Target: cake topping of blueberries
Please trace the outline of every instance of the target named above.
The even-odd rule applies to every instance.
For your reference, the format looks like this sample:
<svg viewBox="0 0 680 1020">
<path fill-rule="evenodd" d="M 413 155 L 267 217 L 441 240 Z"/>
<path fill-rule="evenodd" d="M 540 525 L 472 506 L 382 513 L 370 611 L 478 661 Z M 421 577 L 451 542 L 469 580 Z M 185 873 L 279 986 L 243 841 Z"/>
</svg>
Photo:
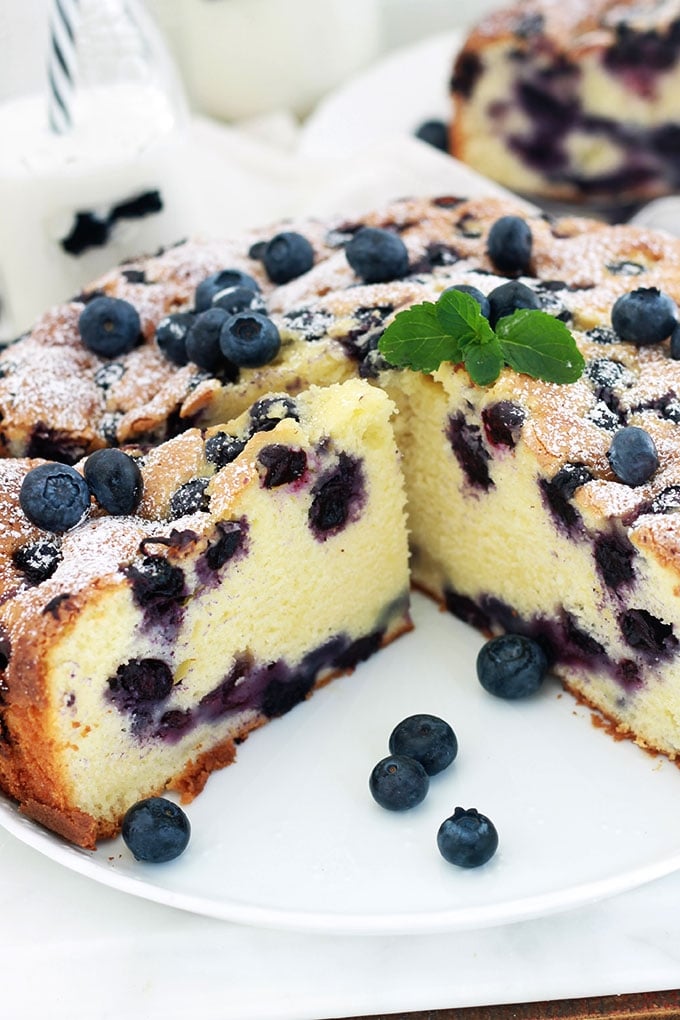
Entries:
<svg viewBox="0 0 680 1020">
<path fill-rule="evenodd" d="M 164 863 L 175 859 L 183 853 L 190 841 L 191 827 L 185 812 L 173 802 L 165 798 L 153 797 L 138 802 L 128 809 L 123 820 L 121 834 L 126 845 L 137 860 L 152 863 Z"/>
<path fill-rule="evenodd" d="M 263 313 L 267 310 L 264 300 L 260 293 L 243 286 L 233 286 L 220 291 L 213 297 L 212 306 L 220 308 L 230 315 L 245 311 Z"/>
<path fill-rule="evenodd" d="M 540 298 L 531 288 L 519 281 L 512 280 L 495 288 L 487 295 L 490 308 L 489 321 L 493 328 L 499 320 L 521 309 L 531 309 L 538 310 L 541 306 Z"/>
<path fill-rule="evenodd" d="M 279 351 L 281 342 L 278 329 L 272 320 L 257 312 L 241 311 L 231 316 L 224 322 L 219 335 L 219 342 L 222 353 L 228 361 L 237 366 L 254 368 L 264 366 L 275 359 Z"/>
<path fill-rule="evenodd" d="M 122 378 L 126 370 L 124 365 L 119 362 L 107 362 L 98 369 L 94 376 L 95 383 L 103 389 L 107 390 Z"/>
<path fill-rule="evenodd" d="M 90 491 L 84 477 L 70 466 L 59 464 L 43 464 L 29 471 L 22 482 L 19 499 L 21 507 L 28 519 L 39 528 L 55 532 L 65 532 L 77 525 L 83 518 L 90 506 Z"/>
<path fill-rule="evenodd" d="M 205 456 L 207 461 L 220 468 L 234 461 L 244 449 L 246 444 L 245 440 L 228 434 L 222 431 L 218 431 L 205 442 Z"/>
<path fill-rule="evenodd" d="M 531 230 L 525 219 L 517 216 L 508 215 L 501 217 L 493 223 L 489 231 L 487 242 L 487 251 L 490 259 L 501 272 L 507 274 L 528 273 L 531 256 L 533 239 Z"/>
<path fill-rule="evenodd" d="M 676 323 L 670 335 L 670 356 L 675 360 L 680 360 L 680 323 Z"/>
<path fill-rule="evenodd" d="M 302 275 L 310 270 L 314 263 L 314 250 L 307 238 L 297 232 L 285 231 L 277 234 L 268 241 L 261 256 L 264 267 L 271 282 L 278 284 L 284 284 Z"/>
<path fill-rule="evenodd" d="M 195 316 L 187 312 L 169 314 L 159 322 L 156 329 L 155 339 L 160 349 L 167 359 L 178 366 L 186 365 L 189 360 L 187 352 L 187 336 L 195 320 Z"/>
<path fill-rule="evenodd" d="M 266 488 L 272 488 L 293 482 L 301 478 L 306 469 L 307 461 L 306 453 L 302 450 L 289 447 L 283 444 L 271 444 L 262 448 L 258 455 L 258 462 L 264 470 L 262 476 L 262 485 Z"/>
<path fill-rule="evenodd" d="M 637 426 L 627 426 L 616 433 L 612 440 L 607 456 L 611 467 L 618 480 L 632 487 L 642 485 L 652 477 L 659 465 L 658 453 L 654 441 L 647 431 Z"/>
<path fill-rule="evenodd" d="M 143 487 L 142 473 L 135 459 L 120 450 L 114 448 L 99 450 L 90 455 L 84 463 L 84 476 L 90 490 L 102 508 L 112 515 L 128 515 L 135 512 L 141 499 Z"/>
<path fill-rule="evenodd" d="M 477 288 L 471 285 L 461 284 L 457 284 L 445 289 L 447 291 L 456 291 L 468 294 L 479 304 L 481 313 L 485 318 L 489 319 L 491 310 L 488 298 Z"/>
<path fill-rule="evenodd" d="M 408 251 L 402 239 L 393 231 L 381 228 L 369 227 L 362 227 L 346 245 L 345 252 L 348 263 L 357 275 L 366 283 L 375 283 L 386 282 L 404 277 L 408 273 L 409 265 Z"/>
<path fill-rule="evenodd" d="M 637 289 L 620 296 L 613 305 L 611 316 L 612 326 L 621 339 L 639 346 L 644 346 L 658 343 L 670 336 L 677 324 L 677 306 L 670 296 L 654 287 Z"/>
<path fill-rule="evenodd" d="M 117 357 L 132 350 L 140 341 L 141 333 L 141 323 L 139 314 L 132 304 L 121 299 L 100 295 L 88 303 L 80 314 L 79 321 L 79 330 L 84 345 L 95 354 L 109 358 Z"/>
<path fill-rule="evenodd" d="M 11 556 L 14 564 L 25 576 L 28 581 L 33 584 L 39 584 L 51 577 L 57 568 L 62 557 L 61 551 L 58 544 L 48 539 L 41 538 L 18 547 Z"/>
<path fill-rule="evenodd" d="M 229 318 L 228 313 L 222 309 L 213 307 L 196 315 L 185 336 L 186 352 L 188 359 L 200 367 L 210 372 L 216 372 L 223 364 L 225 359 L 220 344 L 220 336 L 223 325 Z"/>
<path fill-rule="evenodd" d="M 171 496 L 169 506 L 169 517 L 173 520 L 196 512 L 209 510 L 210 500 L 206 490 L 210 480 L 206 477 L 196 477 L 182 484 Z"/>
<path fill-rule="evenodd" d="M 260 288 L 256 280 L 251 276 L 240 269 L 232 268 L 227 268 L 212 274 L 200 283 L 196 289 L 194 302 L 195 312 L 202 312 L 211 308 L 217 295 L 229 289 L 237 287 L 246 289 L 252 294 L 259 292 Z"/>
</svg>

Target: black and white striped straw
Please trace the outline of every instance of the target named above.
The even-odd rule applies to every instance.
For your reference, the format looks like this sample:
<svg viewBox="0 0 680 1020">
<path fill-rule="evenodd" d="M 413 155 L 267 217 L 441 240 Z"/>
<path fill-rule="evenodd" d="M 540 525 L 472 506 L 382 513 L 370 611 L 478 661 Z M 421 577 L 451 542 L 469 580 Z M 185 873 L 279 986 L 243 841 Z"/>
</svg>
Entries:
<svg viewBox="0 0 680 1020">
<path fill-rule="evenodd" d="M 75 86 L 75 76 L 77 59 L 76 40 L 76 24 L 79 0 L 51 0 L 49 19 L 48 88 L 48 119 L 50 128 L 54 133 L 62 134 L 69 130 L 72 125 L 72 103 Z"/>
</svg>

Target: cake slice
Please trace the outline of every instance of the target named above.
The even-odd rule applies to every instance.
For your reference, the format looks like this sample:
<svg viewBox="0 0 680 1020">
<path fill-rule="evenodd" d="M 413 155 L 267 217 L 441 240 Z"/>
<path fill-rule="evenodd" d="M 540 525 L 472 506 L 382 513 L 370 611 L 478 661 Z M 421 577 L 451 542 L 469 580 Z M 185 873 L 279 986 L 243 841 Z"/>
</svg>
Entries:
<svg viewBox="0 0 680 1020">
<path fill-rule="evenodd" d="M 202 432 L 194 428 L 146 453 L 134 452 L 144 483 L 137 513 L 120 517 L 105 513 L 94 498 L 82 521 L 61 535 L 40 530 L 27 519 L 18 502 L 25 476 L 41 462 L 16 459 L 1 461 L 2 674 L 0 684 L 0 784 L 28 815 L 83 847 L 117 832 L 124 812 L 139 799 L 171 788 L 188 800 L 201 790 L 210 772 L 233 761 L 237 744 L 254 728 L 286 712 L 332 676 L 349 670 L 411 626 L 407 607 L 409 586 L 403 488 L 390 419 L 394 407 L 382 391 L 357 379 L 343 385 L 309 390 L 295 399 L 274 394 L 231 423 Z"/>
<path fill-rule="evenodd" d="M 563 2 L 557 0 L 523 0 L 487 15 L 470 34 L 455 61 L 451 84 L 453 108 L 451 147 L 453 154 L 479 171 L 514 191 L 539 197 L 612 206 L 638 202 L 677 191 L 680 181 L 680 111 L 676 100 L 680 83 L 680 3 L 676 0 L 606 0 Z"/>
</svg>

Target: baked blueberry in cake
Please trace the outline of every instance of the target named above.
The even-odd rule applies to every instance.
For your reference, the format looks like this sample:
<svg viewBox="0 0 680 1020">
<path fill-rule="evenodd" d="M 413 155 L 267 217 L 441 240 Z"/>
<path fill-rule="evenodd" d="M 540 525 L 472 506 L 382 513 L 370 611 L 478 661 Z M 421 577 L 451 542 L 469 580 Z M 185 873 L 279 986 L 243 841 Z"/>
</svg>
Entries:
<svg viewBox="0 0 680 1020">
<path fill-rule="evenodd" d="M 340 386 L 308 390 L 296 398 L 271 396 L 233 422 L 202 431 L 194 428 L 150 450 L 101 450 L 76 466 L 22 459 L 0 460 L 2 672 L 0 676 L 0 784 L 30 816 L 84 847 L 116 832 L 127 809 L 138 800 L 173 788 L 189 799 L 201 790 L 210 772 L 231 762 L 238 744 L 253 729 L 291 709 L 332 676 L 350 670 L 410 626 L 403 485 L 390 420 L 393 408 L 383 391 L 357 379 Z"/>
<path fill-rule="evenodd" d="M 515 191 L 556 199 L 615 206 L 677 191 L 680 181 L 680 111 L 676 102 L 680 77 L 680 4 L 675 0 L 523 0 L 488 14 L 470 34 L 456 59 L 450 84 L 454 103 L 451 152 L 471 166 Z"/>
</svg>

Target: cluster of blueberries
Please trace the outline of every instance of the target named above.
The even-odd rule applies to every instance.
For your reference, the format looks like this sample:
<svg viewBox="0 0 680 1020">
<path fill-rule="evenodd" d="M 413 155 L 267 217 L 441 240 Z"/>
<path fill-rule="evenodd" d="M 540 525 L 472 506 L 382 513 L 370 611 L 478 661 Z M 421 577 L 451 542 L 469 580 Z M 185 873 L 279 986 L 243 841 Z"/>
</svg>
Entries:
<svg viewBox="0 0 680 1020">
<path fill-rule="evenodd" d="M 168 360 L 180 366 L 191 362 L 210 372 L 237 373 L 239 368 L 258 368 L 270 363 L 278 354 L 281 341 L 276 324 L 266 315 L 266 306 L 258 281 L 241 269 L 227 268 L 210 275 L 197 286 L 192 310 L 168 315 L 156 327 L 156 342 Z M 140 342 L 141 324 L 137 310 L 127 301 L 102 295 L 88 301 L 79 319 L 80 335 L 86 347 L 98 355 L 111 358 L 129 352 Z M 408 251 L 402 240 L 393 232 L 379 228 L 363 227 L 355 234 L 345 248 L 347 261 L 364 282 L 383 282 L 405 276 L 409 266 Z M 284 284 L 309 271 L 314 263 L 314 250 L 308 239 L 294 231 L 284 231 L 250 249 L 250 254 L 261 262 L 270 281 L 275 284 Z"/>
<path fill-rule="evenodd" d="M 680 324 L 677 306 L 670 296 L 654 287 L 641 287 L 620 296 L 613 305 L 611 315 L 612 328 L 621 340 L 639 347 L 655 345 L 669 338 L 670 358 L 680 360 Z M 639 486 L 649 480 L 660 465 L 655 442 L 647 431 L 637 426 L 625 426 L 615 434 L 608 452 L 608 461 L 618 481 L 631 486 Z M 504 216 L 497 220 L 490 229 L 487 242 L 487 253 L 498 269 L 505 273 L 527 273 L 533 248 L 530 226 L 519 216 Z M 495 289 L 486 299 L 473 288 L 464 288 L 480 303 L 483 313 L 493 325 L 501 317 L 521 308 L 540 308 L 540 302 L 532 290 L 516 279 Z"/>
<path fill-rule="evenodd" d="M 91 495 L 97 500 L 100 506 L 112 515 L 126 515 L 134 513 L 141 499 L 143 486 L 142 474 L 135 459 L 117 448 L 97 450 L 86 459 L 82 476 L 74 467 L 58 463 L 46 463 L 32 469 L 24 476 L 19 497 L 20 505 L 27 518 L 35 525 L 44 530 L 60 533 L 72 528 L 82 520 L 90 505 Z"/>
<path fill-rule="evenodd" d="M 408 811 L 423 801 L 429 789 L 430 777 L 440 773 L 456 759 L 458 744 L 454 731 L 444 719 L 428 714 L 418 714 L 406 718 L 395 727 L 389 738 L 389 755 L 375 765 L 369 777 L 369 788 L 373 797 L 380 806 L 392 811 Z M 547 657 L 538 642 L 523 635 L 506 634 L 489 640 L 479 652 L 476 665 L 478 679 L 485 690 L 497 697 L 512 700 L 529 696 L 540 688 L 548 668 Z M 437 835 L 437 846 L 443 857 L 450 863 L 467 868 L 479 867 L 489 861 L 498 848 L 498 833 L 490 819 L 474 808 L 466 809 L 459 806 L 440 826 Z"/>
</svg>

